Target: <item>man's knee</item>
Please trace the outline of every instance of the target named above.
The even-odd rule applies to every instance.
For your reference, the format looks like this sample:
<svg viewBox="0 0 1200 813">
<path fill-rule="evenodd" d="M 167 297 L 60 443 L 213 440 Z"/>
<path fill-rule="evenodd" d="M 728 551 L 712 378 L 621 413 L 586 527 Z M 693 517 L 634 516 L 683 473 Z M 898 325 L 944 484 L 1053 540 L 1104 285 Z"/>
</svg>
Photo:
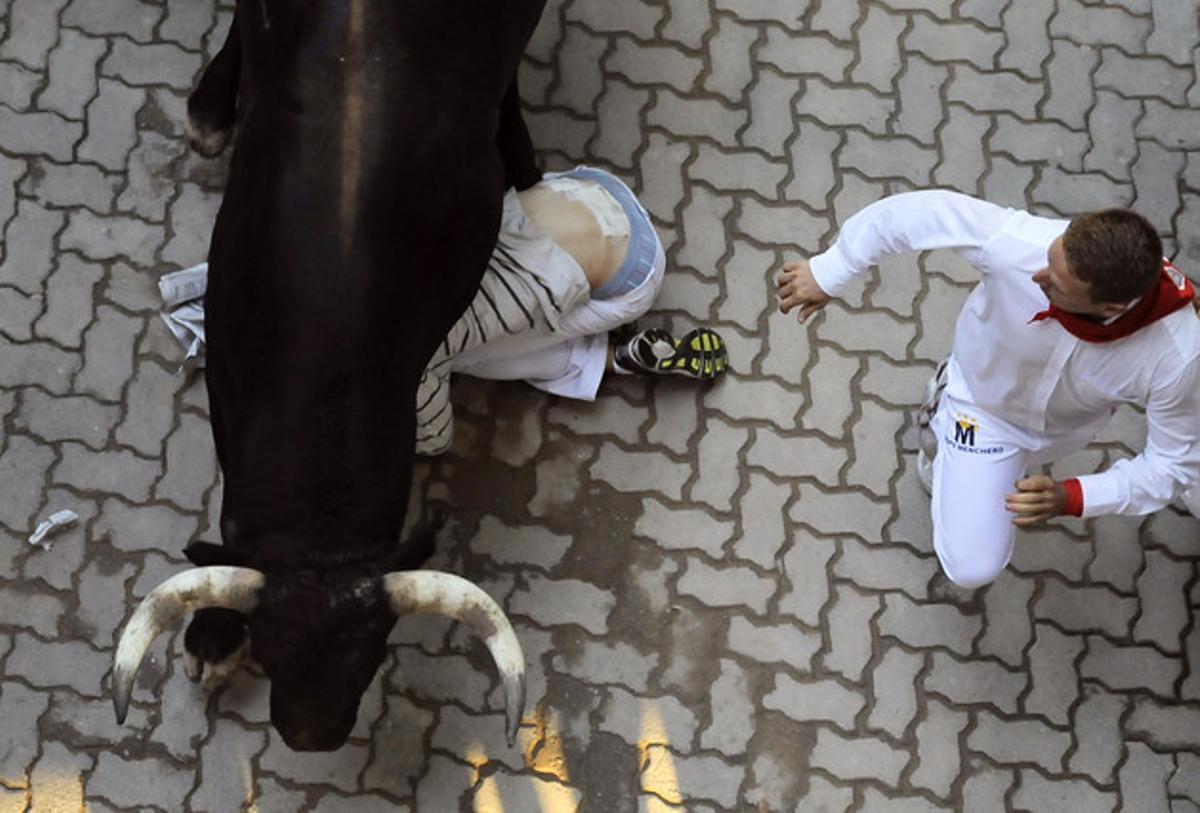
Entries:
<svg viewBox="0 0 1200 813">
<path fill-rule="evenodd" d="M 946 576 L 958 586 L 969 589 L 983 586 L 995 580 L 1007 565 L 1012 552 L 1013 534 L 1008 528 L 998 533 L 975 533 L 961 532 L 954 534 L 935 533 L 935 548 L 942 569 Z"/>
<path fill-rule="evenodd" d="M 1007 565 L 1007 558 L 994 557 L 981 559 L 974 559 L 963 562 L 950 562 L 945 558 L 939 556 L 940 563 L 945 574 L 955 585 L 968 589 L 972 589 L 984 586 L 995 580 Z"/>
</svg>

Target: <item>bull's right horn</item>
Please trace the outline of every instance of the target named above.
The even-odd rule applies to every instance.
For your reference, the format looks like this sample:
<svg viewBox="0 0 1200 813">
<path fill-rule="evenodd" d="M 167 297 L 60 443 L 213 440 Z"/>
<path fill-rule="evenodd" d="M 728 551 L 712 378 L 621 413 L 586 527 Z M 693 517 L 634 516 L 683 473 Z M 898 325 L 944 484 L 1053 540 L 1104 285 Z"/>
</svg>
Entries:
<svg viewBox="0 0 1200 813">
<path fill-rule="evenodd" d="M 178 624 L 185 614 L 202 608 L 219 607 L 247 613 L 257 605 L 257 592 L 263 585 L 264 577 L 261 572 L 248 568 L 224 566 L 208 566 L 185 571 L 169 578 L 142 600 L 121 635 L 114 658 L 113 681 L 113 700 L 118 725 L 124 722 L 137 671 L 148 648 L 161 632 Z"/>
<path fill-rule="evenodd" d="M 483 590 L 466 579 L 444 572 L 420 570 L 388 573 L 383 579 L 393 612 L 398 616 L 424 612 L 444 614 L 462 623 L 475 634 L 483 639 L 492 657 L 504 688 L 506 709 L 506 733 L 509 745 L 514 743 L 525 705 L 525 670 L 523 653 L 518 639 L 502 608 Z"/>
</svg>

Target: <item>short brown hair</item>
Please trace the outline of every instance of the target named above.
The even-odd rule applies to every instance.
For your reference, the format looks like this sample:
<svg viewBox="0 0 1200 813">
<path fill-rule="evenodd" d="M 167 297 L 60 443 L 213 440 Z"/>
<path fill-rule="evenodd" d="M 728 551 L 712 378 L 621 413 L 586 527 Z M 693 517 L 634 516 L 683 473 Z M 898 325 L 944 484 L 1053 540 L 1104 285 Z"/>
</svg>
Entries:
<svg viewBox="0 0 1200 813">
<path fill-rule="evenodd" d="M 1162 242 L 1152 224 L 1144 217 L 1129 210 L 1113 208 L 1088 213 L 1073 219 L 1063 235 L 1063 248 L 1072 273 L 1088 284 L 1090 297 L 1094 303 L 1125 303 L 1145 294 L 1153 287 L 1161 272 L 1163 255 Z"/>
</svg>

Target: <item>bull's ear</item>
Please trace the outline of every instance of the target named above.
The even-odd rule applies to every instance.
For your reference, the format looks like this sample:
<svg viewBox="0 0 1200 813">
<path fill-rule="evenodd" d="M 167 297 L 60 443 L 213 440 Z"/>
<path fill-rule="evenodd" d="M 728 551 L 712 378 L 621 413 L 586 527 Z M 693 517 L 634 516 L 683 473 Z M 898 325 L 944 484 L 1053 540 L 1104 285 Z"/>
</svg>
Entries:
<svg viewBox="0 0 1200 813">
<path fill-rule="evenodd" d="M 202 567 L 219 565 L 236 566 L 250 566 L 247 556 L 225 546 L 208 542 L 199 541 L 192 543 L 185 548 L 183 552 L 186 558 L 195 565 Z"/>
</svg>

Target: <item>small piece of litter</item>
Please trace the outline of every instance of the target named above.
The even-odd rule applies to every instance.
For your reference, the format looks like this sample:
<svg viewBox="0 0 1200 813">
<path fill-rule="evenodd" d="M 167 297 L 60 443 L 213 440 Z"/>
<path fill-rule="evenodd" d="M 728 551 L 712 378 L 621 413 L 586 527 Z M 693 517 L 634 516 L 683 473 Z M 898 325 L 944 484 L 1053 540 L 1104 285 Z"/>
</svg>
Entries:
<svg viewBox="0 0 1200 813">
<path fill-rule="evenodd" d="M 158 282 L 165 309 L 161 315 L 167 327 L 186 350 L 185 366 L 189 363 L 199 366 L 204 365 L 203 349 L 205 338 L 203 296 L 206 291 L 208 263 L 202 263 L 192 267 L 164 275 Z"/>
<path fill-rule="evenodd" d="M 56 530 L 69 526 L 78 520 L 78 515 L 70 509 L 56 512 L 47 519 L 38 524 L 33 533 L 29 538 L 29 544 L 39 546 L 44 550 L 49 551 L 52 545 L 44 539 Z"/>
</svg>

